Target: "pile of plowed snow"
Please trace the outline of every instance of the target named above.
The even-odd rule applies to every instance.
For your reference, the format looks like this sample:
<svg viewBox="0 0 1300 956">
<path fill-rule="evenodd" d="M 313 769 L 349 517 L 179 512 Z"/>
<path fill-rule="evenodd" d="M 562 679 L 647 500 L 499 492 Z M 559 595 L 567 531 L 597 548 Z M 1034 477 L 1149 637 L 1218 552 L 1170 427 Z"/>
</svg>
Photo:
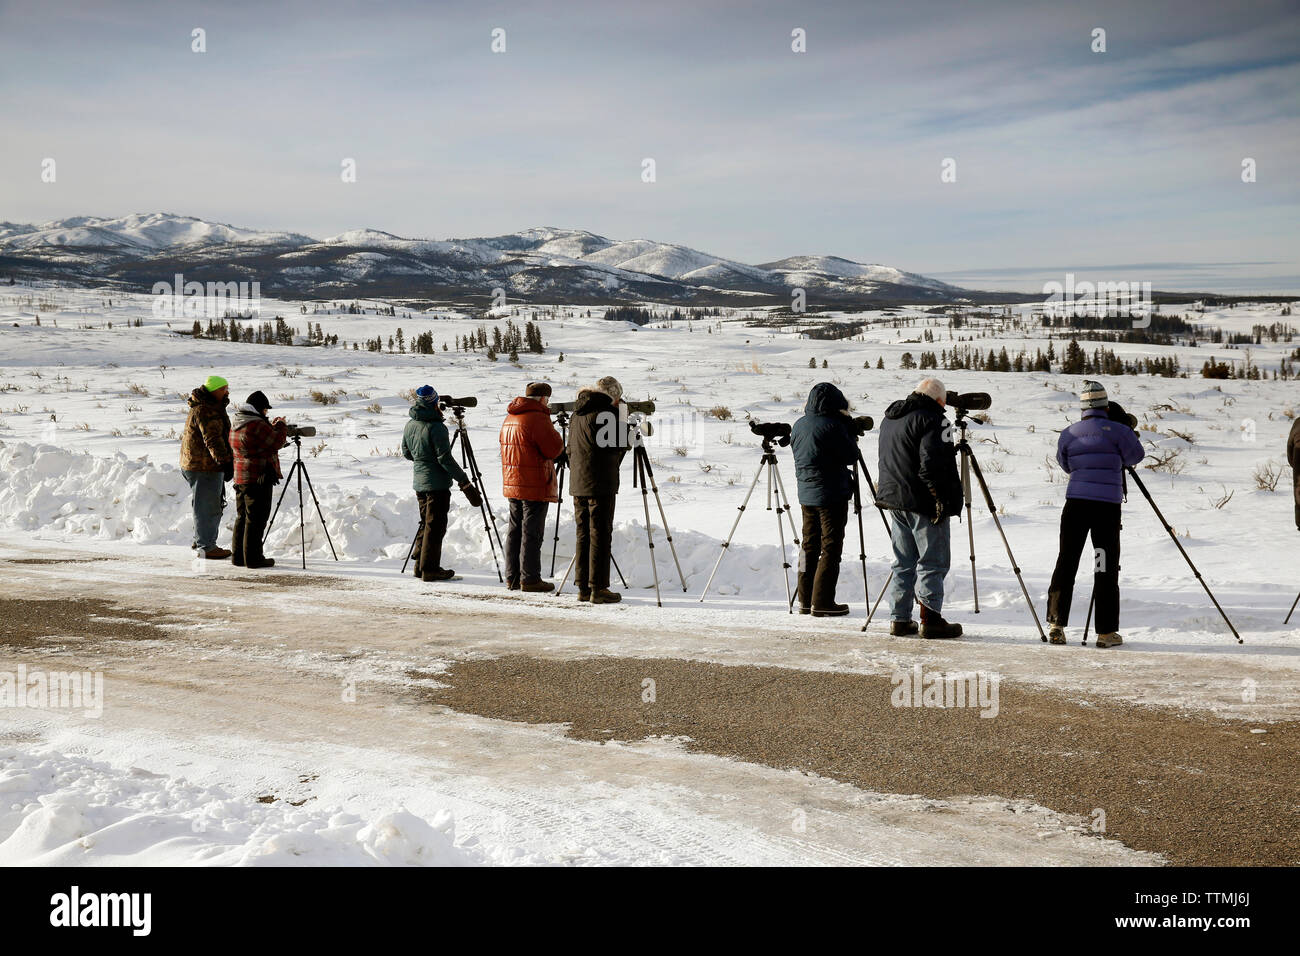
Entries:
<svg viewBox="0 0 1300 956">
<path fill-rule="evenodd" d="M 324 808 L 236 799 L 224 792 L 134 768 L 126 770 L 83 758 L 55 753 L 30 755 L 13 749 L 0 749 L 0 865 L 377 865 L 465 866 L 499 862 L 471 842 L 457 846 L 451 812 L 443 810 L 430 821 L 400 808 L 368 821 L 354 814 Z"/>
</svg>

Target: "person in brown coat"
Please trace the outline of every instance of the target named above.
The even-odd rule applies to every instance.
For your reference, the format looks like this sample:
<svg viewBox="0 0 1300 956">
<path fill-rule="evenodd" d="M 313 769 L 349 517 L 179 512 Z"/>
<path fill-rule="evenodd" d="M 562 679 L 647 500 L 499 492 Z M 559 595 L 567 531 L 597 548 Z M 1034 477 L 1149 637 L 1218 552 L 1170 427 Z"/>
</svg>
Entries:
<svg viewBox="0 0 1300 956">
<path fill-rule="evenodd" d="M 613 520 L 621 463 L 632 444 L 620 382 L 608 376 L 579 391 L 568 438 L 570 492 L 574 498 L 576 533 L 575 583 L 578 589 L 578 600 L 599 604 L 620 602 L 622 595 L 609 589 Z"/>
<path fill-rule="evenodd" d="M 226 410 L 229 403 L 229 386 L 223 377 L 212 375 L 188 397 L 189 410 L 181 438 L 180 467 L 191 489 L 195 531 L 192 547 L 208 559 L 224 559 L 230 557 L 231 551 L 217 547 L 216 543 L 224 504 L 224 483 L 232 480 L 234 473 L 233 455 L 229 440 L 231 425 Z"/>
<path fill-rule="evenodd" d="M 1300 418 L 1296 418 L 1290 430 L 1287 445 L 1287 459 L 1293 470 L 1293 486 L 1295 506 L 1295 519 L 1298 531 L 1300 528 Z"/>
<path fill-rule="evenodd" d="M 499 435 L 503 476 L 503 494 L 509 504 L 509 527 L 505 547 L 507 587 L 532 592 L 550 592 L 555 586 L 541 579 L 541 548 L 549 502 L 558 502 L 556 462 L 564 453 L 563 439 L 551 421 L 548 405 L 552 390 L 548 383 L 529 383 L 524 395 L 511 401 Z"/>
</svg>

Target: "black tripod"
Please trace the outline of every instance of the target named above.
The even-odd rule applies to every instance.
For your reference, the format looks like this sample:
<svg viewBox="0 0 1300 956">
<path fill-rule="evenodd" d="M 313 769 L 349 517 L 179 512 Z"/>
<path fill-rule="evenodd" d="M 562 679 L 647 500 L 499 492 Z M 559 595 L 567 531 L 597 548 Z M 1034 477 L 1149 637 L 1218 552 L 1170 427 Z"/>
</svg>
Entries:
<svg viewBox="0 0 1300 956">
<path fill-rule="evenodd" d="M 1245 643 L 1215 597 L 1178 538 L 1175 532 L 1157 506 L 1148 490 L 1132 466 L 1128 466 L 1127 471 L 1148 501 L 1159 520 L 1176 545 L 1191 569 L 1195 577 L 1202 586 L 1229 628 L 1239 644 Z M 1300 603 L 1300 596 L 1296 599 Z"/>
<path fill-rule="evenodd" d="M 687 588 L 660 497 L 642 435 L 639 415 L 628 419 L 629 437 L 633 452 L 633 487 L 640 487 L 642 493 L 646 533 L 656 594 L 657 606 L 663 607 L 654 550 L 655 546 L 647 496 L 653 492 L 665 533 L 684 593 Z M 556 592 L 558 596 L 574 566 L 577 557 L 576 552 Z"/>
<path fill-rule="evenodd" d="M 557 557 L 560 523 L 560 515 L 562 508 L 565 476 L 568 468 L 567 453 L 557 464 L 557 499 L 553 544 L 552 561 L 550 576 L 554 578 Z M 561 411 L 556 415 L 556 420 L 561 429 L 563 445 L 567 450 L 567 430 L 569 423 L 569 416 L 567 412 Z M 627 589 L 628 585 L 616 561 L 611 554 L 611 562 L 622 584 L 623 588 Z"/>
<path fill-rule="evenodd" d="M 305 511 L 302 485 L 304 477 L 332 554 L 335 560 L 339 560 L 332 543 L 324 517 L 305 465 L 301 458 L 301 436 L 292 435 L 291 439 L 295 446 L 295 460 L 264 532 L 262 542 L 264 546 L 291 481 L 297 476 L 297 490 L 300 508 L 300 542 L 302 553 L 302 567 L 305 571 Z"/>
<path fill-rule="evenodd" d="M 864 583 L 864 595 L 866 578 L 865 563 L 865 546 L 863 538 L 861 515 L 861 509 L 857 484 L 859 467 L 866 480 L 874 503 L 877 501 L 876 487 L 870 471 L 859 449 L 855 466 L 855 506 L 858 511 L 858 516 Z M 892 567 L 885 582 L 879 593 L 875 605 L 871 607 L 870 612 L 861 630 L 866 631 L 882 599 L 888 591 L 893 575 Z M 892 540 L 892 533 L 883 509 L 877 506 L 877 510 L 881 516 L 887 539 Z"/>
<path fill-rule="evenodd" d="M 966 418 L 966 409 L 958 407 L 955 423 L 959 430 L 960 436 L 957 447 L 962 456 L 961 478 L 969 539 L 974 603 L 974 612 L 979 614 L 974 536 L 972 518 L 972 488 L 971 479 L 972 471 L 982 491 L 987 508 L 995 523 L 1027 604 L 1032 614 L 1042 642 L 1047 639 L 1002 526 L 988 486 L 978 462 L 967 439 L 966 430 L 969 424 Z"/>
<path fill-rule="evenodd" d="M 454 449 L 459 440 L 461 453 L 461 465 L 480 494 L 480 511 L 500 582 L 504 582 L 497 551 L 498 544 L 503 549 L 495 516 L 491 509 L 486 488 L 471 445 L 464 419 L 465 406 L 452 406 L 451 410 L 456 421 L 456 429 L 449 446 Z M 405 573 L 406 565 L 414 554 L 415 544 L 420 538 L 424 528 L 423 513 L 402 568 L 402 573 Z"/>
<path fill-rule="evenodd" d="M 705 599 L 722 561 L 733 539 L 750 499 L 760 480 L 766 472 L 767 480 L 766 493 L 767 497 L 766 510 L 773 511 L 774 497 L 776 502 L 776 521 L 781 550 L 782 564 L 789 607 L 793 614 L 793 602 L 788 571 L 792 567 L 787 557 L 782 516 L 786 517 L 791 528 L 793 542 L 797 551 L 800 546 L 798 532 L 793 519 L 792 512 L 779 470 L 772 436 L 764 436 L 762 440 L 762 455 L 759 467 L 744 499 L 738 509 L 738 513 L 707 582 L 700 599 L 701 604 Z M 783 446 L 789 445 L 790 440 L 788 434 L 777 441 Z"/>
</svg>

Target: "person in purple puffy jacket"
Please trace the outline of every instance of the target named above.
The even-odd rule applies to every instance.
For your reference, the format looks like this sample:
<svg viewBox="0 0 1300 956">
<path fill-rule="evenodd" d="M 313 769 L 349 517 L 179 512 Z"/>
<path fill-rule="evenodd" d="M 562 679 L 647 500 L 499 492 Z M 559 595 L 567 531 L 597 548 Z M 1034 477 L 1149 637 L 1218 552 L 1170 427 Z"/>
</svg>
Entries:
<svg viewBox="0 0 1300 956">
<path fill-rule="evenodd" d="M 1086 380 L 1081 394 L 1082 418 L 1062 432 L 1058 441 L 1057 462 L 1070 475 L 1066 502 L 1061 517 L 1059 554 L 1049 588 L 1047 618 L 1050 626 L 1049 643 L 1063 645 L 1078 567 L 1086 538 L 1091 538 L 1094 551 L 1094 593 L 1096 608 L 1097 647 L 1104 648 L 1123 644 L 1118 632 L 1121 505 L 1125 494 L 1124 469 L 1140 462 L 1146 453 L 1130 424 L 1110 419 L 1108 394 L 1100 383 Z"/>
</svg>

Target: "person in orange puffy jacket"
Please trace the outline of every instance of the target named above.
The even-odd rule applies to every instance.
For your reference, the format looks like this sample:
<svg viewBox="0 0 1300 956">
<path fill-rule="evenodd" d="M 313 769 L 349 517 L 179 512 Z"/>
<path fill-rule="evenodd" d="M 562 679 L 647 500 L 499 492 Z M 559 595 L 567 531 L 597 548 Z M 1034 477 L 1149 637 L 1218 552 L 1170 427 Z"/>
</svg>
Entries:
<svg viewBox="0 0 1300 956">
<path fill-rule="evenodd" d="M 509 525 L 506 543 L 506 581 L 508 589 L 532 592 L 550 592 L 555 586 L 541 579 L 541 547 L 549 502 L 558 502 L 556 462 L 564 453 L 563 439 L 552 423 L 548 407 L 552 390 L 549 384 L 540 382 L 528 384 L 524 396 L 513 398 L 499 435 L 503 476 L 503 495 L 509 502 Z"/>
</svg>

